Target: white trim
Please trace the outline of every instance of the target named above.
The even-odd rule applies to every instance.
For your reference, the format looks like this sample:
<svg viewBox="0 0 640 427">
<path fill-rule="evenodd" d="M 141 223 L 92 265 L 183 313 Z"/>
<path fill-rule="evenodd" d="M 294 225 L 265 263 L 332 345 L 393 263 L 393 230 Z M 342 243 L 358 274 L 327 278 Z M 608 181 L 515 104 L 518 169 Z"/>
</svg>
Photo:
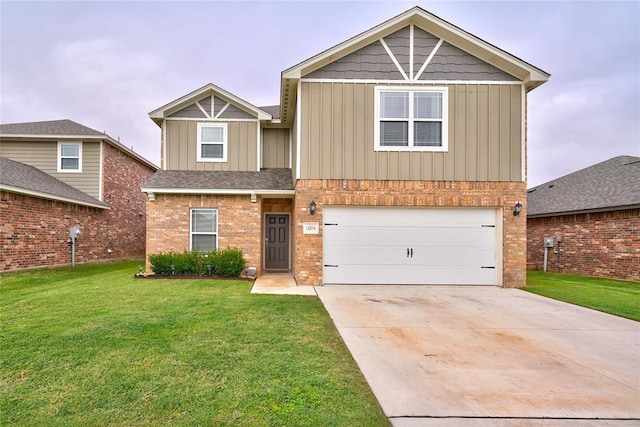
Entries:
<svg viewBox="0 0 640 427">
<path fill-rule="evenodd" d="M 193 244 L 193 235 L 210 235 L 215 236 L 215 250 L 219 249 L 218 248 L 218 237 L 219 232 L 218 228 L 219 220 L 218 214 L 219 214 L 218 208 L 190 208 L 189 211 L 190 222 L 189 241 L 189 245 L 190 251 L 194 251 Z M 194 233 L 193 228 L 193 211 L 215 211 L 215 231 L 210 233 L 208 232 L 198 232 Z"/>
<path fill-rule="evenodd" d="M 166 121 L 185 121 L 208 122 L 259 122 L 259 120 L 255 119 L 226 118 L 219 119 L 215 118 L 210 119 L 198 118 L 175 118 L 174 117 L 163 119 Z"/>
<path fill-rule="evenodd" d="M 162 161 L 160 167 L 162 170 L 166 170 L 167 157 L 166 136 L 166 120 L 162 120 L 162 126 L 161 131 L 162 135 L 161 140 L 163 156 Z"/>
<path fill-rule="evenodd" d="M 64 202 L 77 205 L 88 206 L 97 208 L 101 209 L 110 210 L 110 207 L 106 206 L 64 197 L 36 191 L 13 186 L 10 185 L 0 184 L 0 190 L 26 195 L 34 197 Z"/>
<path fill-rule="evenodd" d="M 296 108 L 296 159 L 296 172 L 295 176 L 294 185 L 295 186 L 297 180 L 300 179 L 301 173 L 301 168 L 300 164 L 301 160 L 301 104 L 300 100 L 301 96 L 301 81 L 298 81 L 297 85 Z"/>
<path fill-rule="evenodd" d="M 374 89 L 374 151 L 399 152 L 413 152 L 417 151 L 430 152 L 448 152 L 448 127 L 449 123 L 448 112 L 448 87 L 425 87 L 389 86 L 376 86 Z M 442 94 L 442 119 L 437 121 L 442 122 L 442 146 L 413 146 L 413 124 L 415 121 L 413 115 L 413 92 L 434 92 Z M 408 142 L 409 146 L 380 146 L 380 92 L 409 92 L 409 116 L 406 120 L 408 124 Z"/>
<path fill-rule="evenodd" d="M 197 124 L 197 141 L 196 162 L 205 162 L 222 163 L 227 162 L 228 142 L 228 130 L 227 123 L 218 123 L 202 122 Z M 223 132 L 223 140 L 220 142 L 203 142 L 201 139 L 202 134 L 201 130 L 206 127 L 222 128 Z M 222 145 L 223 152 L 221 158 L 202 158 L 202 145 L 210 145 Z"/>
<path fill-rule="evenodd" d="M 402 76 L 403 76 L 405 80 L 409 80 L 409 78 L 404 71 L 398 61 L 394 54 L 393 54 L 383 38 L 380 38 L 379 41 L 382 45 Z"/>
<path fill-rule="evenodd" d="M 98 198 L 100 201 L 104 201 L 103 198 L 103 189 L 104 185 L 103 180 L 103 164 L 104 156 L 103 149 L 104 151 L 104 146 L 102 141 L 100 141 L 99 148 L 99 193 Z"/>
<path fill-rule="evenodd" d="M 522 170 L 521 181 L 526 183 L 527 179 L 526 160 L 527 162 L 526 149 L 527 136 L 526 125 L 526 107 L 527 109 L 526 98 L 527 95 L 524 83 L 521 87 L 521 137 L 522 141 L 521 158 L 521 166 Z"/>
<path fill-rule="evenodd" d="M 379 84 L 397 84 L 401 85 L 414 84 L 418 85 L 421 84 L 427 85 L 440 84 L 475 84 L 498 85 L 520 85 L 524 83 L 518 80 L 514 81 L 498 81 L 476 80 L 418 80 L 416 79 L 407 81 L 401 80 L 390 80 L 368 79 L 339 79 L 317 78 L 301 78 L 300 82 L 317 83 L 356 83 Z"/>
<path fill-rule="evenodd" d="M 261 169 L 262 158 L 261 147 L 261 143 L 262 137 L 260 123 L 256 121 L 257 141 L 257 158 L 256 171 L 260 171 Z"/>
<path fill-rule="evenodd" d="M 292 147 L 293 141 L 293 134 L 292 129 L 289 128 L 288 130 L 289 140 L 289 162 L 288 167 L 290 168 L 292 167 L 292 163 L 293 157 L 292 159 L 293 154 L 292 151 L 293 151 Z"/>
<path fill-rule="evenodd" d="M 409 72 L 410 76 L 409 80 L 413 80 L 414 78 L 414 70 L 413 72 L 414 64 L 414 24 L 412 24 L 408 27 L 410 27 L 410 32 L 409 49 L 410 49 L 409 56 Z"/>
<path fill-rule="evenodd" d="M 443 43 L 443 39 L 440 39 L 427 58 L 424 63 L 419 70 L 415 77 L 415 79 L 419 79 L 422 74 L 433 58 Z"/>
<path fill-rule="evenodd" d="M 215 96 L 213 93 L 210 97 L 211 101 L 210 107 L 211 105 L 209 117 L 214 117 L 215 115 Z"/>
<path fill-rule="evenodd" d="M 166 194 L 207 194 L 230 195 L 249 195 L 253 193 L 257 195 L 283 195 L 281 196 L 295 195 L 295 190 L 267 190 L 245 189 L 215 189 L 173 188 L 141 188 L 141 191 L 145 193 Z"/>
<path fill-rule="evenodd" d="M 83 145 L 82 141 L 57 141 L 57 173 L 82 173 Z M 74 145 L 78 146 L 78 169 L 62 169 L 62 145 Z"/>
<path fill-rule="evenodd" d="M 202 106 L 199 102 L 200 101 L 196 101 L 195 103 L 197 106 L 202 112 L 205 116 L 207 118 L 211 118 L 211 117 Z"/>
<path fill-rule="evenodd" d="M 214 118 L 218 119 L 219 118 L 221 114 L 223 114 L 230 105 L 230 104 L 228 101 L 215 116 Z"/>
</svg>

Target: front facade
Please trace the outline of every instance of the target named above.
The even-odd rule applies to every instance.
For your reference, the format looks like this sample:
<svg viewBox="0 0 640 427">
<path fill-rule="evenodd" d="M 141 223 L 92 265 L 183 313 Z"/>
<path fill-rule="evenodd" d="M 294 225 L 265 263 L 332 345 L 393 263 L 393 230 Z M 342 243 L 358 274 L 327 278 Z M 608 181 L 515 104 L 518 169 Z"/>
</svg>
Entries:
<svg viewBox="0 0 640 427">
<path fill-rule="evenodd" d="M 115 259 L 140 258 L 145 254 L 145 241 L 146 197 L 140 193 L 140 187 L 157 170 L 156 166 L 105 134 L 69 120 L 21 123 L 0 125 L 0 161 L 2 165 L 0 176 L 0 205 L 2 210 L 0 233 L 3 237 L 0 271 L 71 264 L 71 248 L 68 243 L 70 227 L 79 226 L 81 233 L 76 242 L 76 262 L 82 263 Z"/>
<path fill-rule="evenodd" d="M 483 284 L 520 287 L 525 281 L 526 234 L 524 217 L 513 215 L 515 205 L 526 201 L 526 93 L 549 79 L 546 73 L 416 7 L 380 25 L 282 72 L 281 105 L 273 107 L 257 107 L 211 84 L 149 113 L 162 130 L 162 170 L 142 187 L 149 196 L 148 209 L 147 254 L 170 250 L 236 246 L 243 250 L 248 264 L 258 270 L 290 270 L 299 284 Z"/>
</svg>

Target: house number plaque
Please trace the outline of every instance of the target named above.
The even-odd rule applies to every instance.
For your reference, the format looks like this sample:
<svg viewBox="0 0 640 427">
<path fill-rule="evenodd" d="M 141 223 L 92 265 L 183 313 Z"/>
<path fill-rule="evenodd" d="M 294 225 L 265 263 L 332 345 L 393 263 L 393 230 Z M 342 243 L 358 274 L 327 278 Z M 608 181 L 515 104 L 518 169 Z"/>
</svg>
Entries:
<svg viewBox="0 0 640 427">
<path fill-rule="evenodd" d="M 319 234 L 319 224 L 316 222 L 307 222 L 303 223 L 303 234 Z"/>
</svg>

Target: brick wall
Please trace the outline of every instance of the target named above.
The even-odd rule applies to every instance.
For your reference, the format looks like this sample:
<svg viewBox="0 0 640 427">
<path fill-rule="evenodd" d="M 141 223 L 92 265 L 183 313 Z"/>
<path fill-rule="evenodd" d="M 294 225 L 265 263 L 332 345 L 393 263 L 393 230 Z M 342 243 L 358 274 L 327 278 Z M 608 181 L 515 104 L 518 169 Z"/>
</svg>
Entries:
<svg viewBox="0 0 640 427">
<path fill-rule="evenodd" d="M 317 204 L 317 211 L 312 221 L 322 223 L 322 207 L 326 205 L 455 207 L 488 207 L 503 208 L 503 247 L 503 267 L 502 284 L 506 287 L 522 287 L 526 281 L 526 223 L 524 210 L 519 217 L 512 216 L 513 207 L 517 201 L 526 202 L 526 184 L 517 182 L 466 182 L 394 181 L 324 180 L 300 180 L 296 185 L 296 197 L 294 203 L 292 236 L 294 243 L 294 256 L 293 269 L 297 282 L 302 285 L 317 285 L 322 283 L 322 227 L 318 235 L 302 234 L 302 223 L 310 220 L 308 209 L 309 204 L 313 199 Z"/>
<path fill-rule="evenodd" d="M 218 247 L 222 249 L 229 247 L 239 247 L 243 252 L 247 266 L 256 266 L 259 275 L 261 270 L 262 214 L 262 204 L 260 199 L 255 203 L 251 203 L 250 195 L 190 195 L 156 194 L 153 202 L 147 201 L 147 230 L 146 251 L 148 260 L 148 255 L 162 252 L 174 251 L 181 252 L 190 249 L 190 213 L 192 208 L 218 208 Z M 151 271 L 147 261 L 147 272 Z"/>
<path fill-rule="evenodd" d="M 536 264 L 538 269 L 543 269 L 544 250 L 543 245 L 543 237 L 554 237 L 555 248 L 549 250 L 548 259 L 548 271 L 560 272 L 580 275 L 640 281 L 640 209 L 539 218 L 527 219 L 527 262 Z M 562 241 L 558 247 L 557 236 L 562 236 Z"/>
<path fill-rule="evenodd" d="M 84 263 L 116 259 L 143 258 L 145 246 L 145 196 L 140 190 L 141 186 L 155 171 L 107 144 L 103 144 L 103 201 L 112 209 L 104 210 L 6 192 L 0 194 L 0 233 L 2 252 L 0 256 L 0 271 L 37 267 L 67 265 L 71 263 L 71 249 L 67 242 L 70 227 L 77 225 L 81 228 L 81 236 L 76 242 L 76 263 Z"/>
</svg>

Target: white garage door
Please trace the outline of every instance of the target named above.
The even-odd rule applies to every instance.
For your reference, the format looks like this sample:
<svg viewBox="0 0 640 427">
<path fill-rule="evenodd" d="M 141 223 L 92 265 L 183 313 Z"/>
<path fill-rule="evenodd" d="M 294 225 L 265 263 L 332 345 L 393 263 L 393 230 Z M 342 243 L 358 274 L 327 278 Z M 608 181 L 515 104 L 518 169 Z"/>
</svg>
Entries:
<svg viewBox="0 0 640 427">
<path fill-rule="evenodd" d="M 496 209 L 454 208 L 397 208 L 324 206 L 323 211 L 323 280 L 325 284 L 440 284 L 463 285 L 496 285 L 500 267 L 498 263 L 496 221 Z"/>
</svg>

